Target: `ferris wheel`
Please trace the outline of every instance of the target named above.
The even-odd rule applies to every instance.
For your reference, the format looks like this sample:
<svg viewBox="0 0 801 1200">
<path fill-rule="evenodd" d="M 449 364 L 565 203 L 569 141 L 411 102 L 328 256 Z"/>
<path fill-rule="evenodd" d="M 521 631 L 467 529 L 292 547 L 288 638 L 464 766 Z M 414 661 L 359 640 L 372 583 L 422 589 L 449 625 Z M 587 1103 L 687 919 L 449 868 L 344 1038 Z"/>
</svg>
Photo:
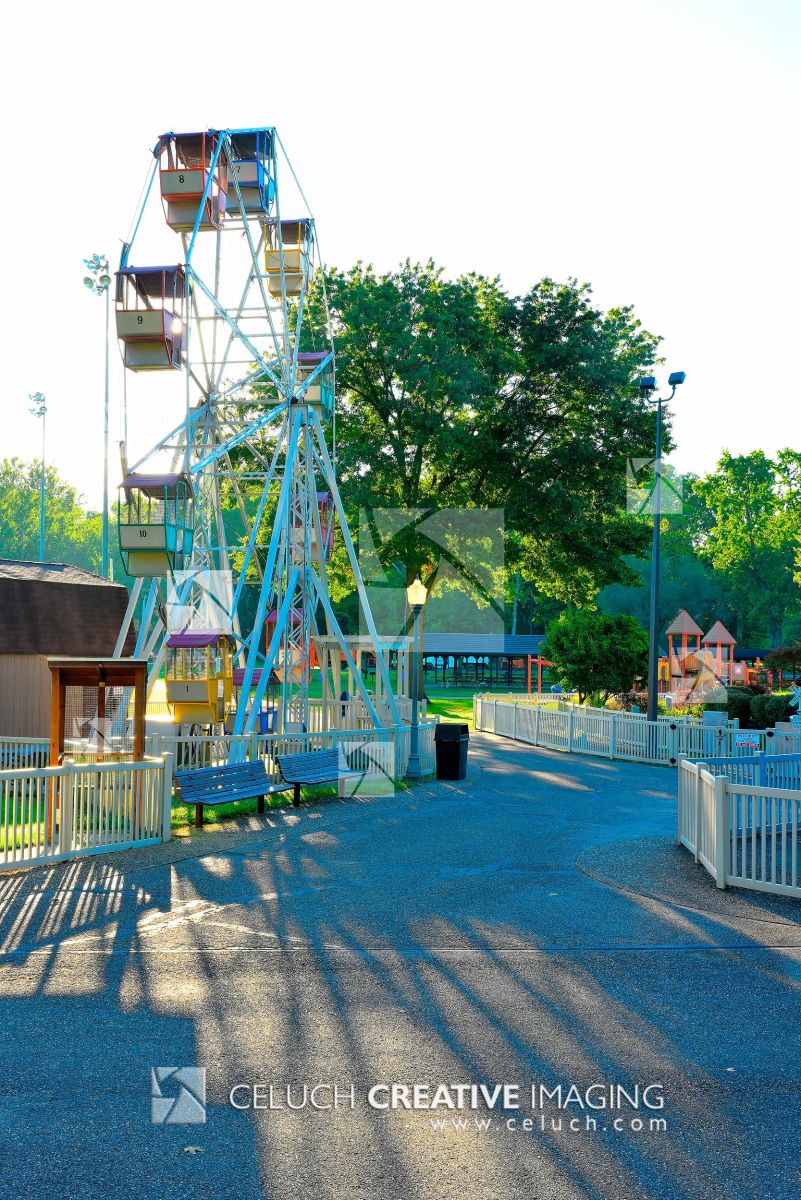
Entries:
<svg viewBox="0 0 801 1200">
<path fill-rule="evenodd" d="M 309 729 L 309 692 L 315 663 L 320 667 L 323 693 L 338 686 L 343 661 L 374 725 L 399 722 L 398 709 L 389 676 L 390 652 L 404 648 L 378 636 L 340 496 L 325 430 L 335 419 L 335 363 L 315 221 L 275 128 L 266 127 L 161 134 L 116 276 L 116 328 L 126 375 L 126 411 L 157 393 L 159 410 L 178 416 L 146 452 L 129 461 L 126 415 L 118 521 L 120 548 L 125 569 L 135 581 L 116 649 L 119 655 L 138 611 L 136 654 L 149 660 L 149 687 L 166 668 L 167 695 L 175 721 L 215 726 L 229 714 L 234 733 L 251 733 L 268 686 L 280 686 L 279 720 Z M 341 537 L 356 584 L 366 635 L 345 637 L 327 595 L 327 563 L 335 536 Z M 371 694 L 361 672 L 361 651 L 366 648 L 375 664 L 375 688 Z M 312 286 L 319 286 L 325 319 L 313 322 L 308 297 Z M 144 245 L 155 231 L 166 248 L 155 257 Z M 246 587 L 257 590 L 256 603 L 242 604 Z M 282 212 L 282 195 L 296 206 Z"/>
</svg>

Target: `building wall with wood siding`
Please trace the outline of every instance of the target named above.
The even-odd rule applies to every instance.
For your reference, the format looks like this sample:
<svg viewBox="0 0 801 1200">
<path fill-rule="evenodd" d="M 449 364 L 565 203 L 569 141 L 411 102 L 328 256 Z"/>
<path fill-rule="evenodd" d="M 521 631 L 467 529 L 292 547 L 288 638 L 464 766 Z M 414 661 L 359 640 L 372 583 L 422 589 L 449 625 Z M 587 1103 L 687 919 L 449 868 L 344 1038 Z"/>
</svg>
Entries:
<svg viewBox="0 0 801 1200">
<path fill-rule="evenodd" d="M 50 704 L 50 672 L 47 665 L 47 657 L 39 654 L 0 654 L 0 734 L 8 736 L 49 738 Z"/>
<path fill-rule="evenodd" d="M 67 564 L 29 562 L 0 558 L 0 736 L 49 737 L 50 673 L 47 664 L 47 656 L 74 656 L 111 657 L 128 603 L 126 587 Z M 131 656 L 135 645 L 135 630 L 130 628 L 122 656 Z"/>
</svg>

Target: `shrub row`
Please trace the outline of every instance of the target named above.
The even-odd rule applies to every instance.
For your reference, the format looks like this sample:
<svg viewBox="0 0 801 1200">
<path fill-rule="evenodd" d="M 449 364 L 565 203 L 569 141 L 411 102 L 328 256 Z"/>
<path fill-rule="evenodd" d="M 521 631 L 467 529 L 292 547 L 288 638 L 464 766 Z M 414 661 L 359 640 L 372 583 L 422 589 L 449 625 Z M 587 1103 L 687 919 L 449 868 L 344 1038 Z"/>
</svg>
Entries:
<svg viewBox="0 0 801 1200">
<path fill-rule="evenodd" d="M 729 688 L 726 704 L 707 705 L 708 710 L 726 711 L 730 719 L 738 718 L 741 723 L 750 722 L 759 729 L 773 727 L 777 721 L 787 721 L 797 710 L 789 705 L 793 694 L 789 692 L 776 692 L 765 694 L 757 694 L 746 688 Z"/>
</svg>

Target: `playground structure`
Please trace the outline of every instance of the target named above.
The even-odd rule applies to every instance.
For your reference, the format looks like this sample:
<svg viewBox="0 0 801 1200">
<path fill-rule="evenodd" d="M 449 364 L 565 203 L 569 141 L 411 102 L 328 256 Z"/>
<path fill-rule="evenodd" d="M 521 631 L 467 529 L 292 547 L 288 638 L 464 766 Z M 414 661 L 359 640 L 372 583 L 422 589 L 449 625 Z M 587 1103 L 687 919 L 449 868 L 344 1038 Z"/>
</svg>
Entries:
<svg viewBox="0 0 801 1200">
<path fill-rule="evenodd" d="M 116 276 L 116 326 L 127 382 L 118 529 L 124 566 L 135 582 L 115 652 L 118 657 L 138 613 L 135 656 L 148 661 L 148 694 L 166 665 L 167 697 L 175 723 L 209 727 L 226 724 L 232 735 L 248 734 L 256 727 L 270 679 L 279 686 L 273 700 L 278 729 L 312 729 L 312 707 L 320 708 L 313 725 L 327 728 L 340 700 L 358 699 L 360 726 L 397 726 L 409 712 L 411 689 L 410 638 L 381 639 L 375 626 L 337 485 L 335 453 L 335 362 L 316 224 L 295 173 L 274 127 L 162 134 L 157 141 L 143 194 Z M 358 592 L 362 635 L 345 636 L 330 604 L 326 571 L 335 536 L 343 543 Z M 151 394 L 178 418 L 146 452 L 129 462 L 126 413 L 133 403 L 143 407 Z M 314 287 L 325 320 L 312 321 L 308 296 Z M 363 656 L 375 669 L 374 689 L 368 689 L 362 669 Z M 320 670 L 320 698 L 311 696 L 315 668 Z M 157 255 L 149 246 L 166 236 L 166 250 Z M 395 664 L 397 697 L 389 676 Z"/>
<path fill-rule="evenodd" d="M 734 648 L 738 642 L 718 619 L 706 634 L 686 610 L 682 609 L 666 629 L 669 653 L 659 661 L 659 689 L 661 694 L 670 694 L 676 702 L 700 702 L 711 697 L 710 693 L 728 686 L 742 686 L 758 682 L 765 671 L 758 655 L 752 662 L 735 660 Z M 772 672 L 767 672 L 768 687 L 773 684 Z"/>
</svg>

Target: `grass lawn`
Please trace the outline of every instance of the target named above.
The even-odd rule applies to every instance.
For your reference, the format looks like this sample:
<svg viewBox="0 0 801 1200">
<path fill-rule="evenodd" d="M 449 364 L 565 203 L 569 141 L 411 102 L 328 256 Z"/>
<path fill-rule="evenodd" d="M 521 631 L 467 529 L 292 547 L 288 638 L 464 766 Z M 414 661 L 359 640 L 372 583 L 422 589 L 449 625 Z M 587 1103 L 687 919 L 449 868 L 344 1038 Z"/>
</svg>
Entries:
<svg viewBox="0 0 801 1200">
<path fill-rule="evenodd" d="M 258 801 L 255 799 L 204 808 L 204 826 L 218 825 L 242 815 L 256 814 Z M 195 813 L 194 804 L 188 804 L 178 801 L 173 797 L 171 820 L 171 831 L 174 836 L 188 836 L 194 827 Z M 301 803 L 338 799 L 338 790 L 336 784 L 326 784 L 313 787 L 302 787 L 301 792 Z M 291 808 L 292 800 L 292 788 L 285 793 L 273 793 L 265 798 L 265 812 L 274 809 Z M 407 790 L 409 785 L 403 779 L 394 783 L 395 791 Z"/>
<path fill-rule="evenodd" d="M 430 689 L 427 710 L 427 715 L 439 717 L 441 721 L 467 723 L 473 730 L 473 698 L 474 692 L 458 689 L 436 691 Z"/>
<path fill-rule="evenodd" d="M 204 825 L 211 826 L 220 824 L 242 815 L 256 814 L 258 801 L 254 799 L 204 808 Z M 174 796 L 172 805 L 171 820 L 171 831 L 174 836 L 187 836 L 194 827 L 195 815 L 195 805 L 177 801 Z M 335 785 L 323 785 L 315 788 L 303 788 L 301 792 L 301 801 L 336 798 L 337 790 Z M 291 787 L 286 793 L 274 793 L 265 797 L 265 812 L 270 810 L 291 807 L 292 793 Z"/>
</svg>

